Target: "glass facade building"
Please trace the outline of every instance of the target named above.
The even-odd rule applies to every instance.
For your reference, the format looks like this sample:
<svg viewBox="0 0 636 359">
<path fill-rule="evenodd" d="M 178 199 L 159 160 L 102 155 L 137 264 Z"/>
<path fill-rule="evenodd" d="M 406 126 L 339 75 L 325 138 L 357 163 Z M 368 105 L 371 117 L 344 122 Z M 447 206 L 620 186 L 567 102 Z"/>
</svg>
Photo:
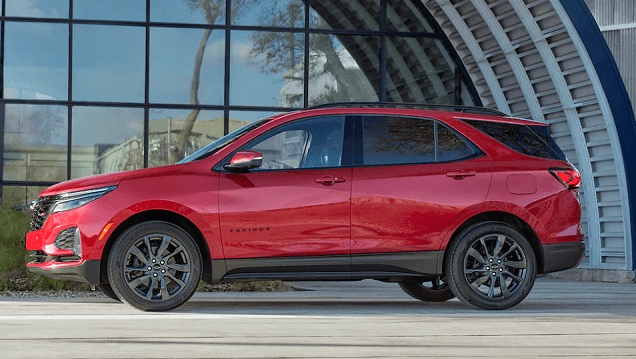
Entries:
<svg viewBox="0 0 636 359">
<path fill-rule="evenodd" d="M 2 96 L 0 103 L 3 133 L 2 182 L 4 202 L 13 205 L 25 204 L 34 199 L 43 188 L 57 182 L 91 175 L 171 164 L 229 132 L 266 116 L 332 102 L 383 101 L 480 105 L 480 101 L 451 44 L 420 1 L 371 0 L 351 2 L 340 0 L 127 0 L 103 1 L 55 0 L 3 0 L 2 5 L 0 56 Z"/>
</svg>

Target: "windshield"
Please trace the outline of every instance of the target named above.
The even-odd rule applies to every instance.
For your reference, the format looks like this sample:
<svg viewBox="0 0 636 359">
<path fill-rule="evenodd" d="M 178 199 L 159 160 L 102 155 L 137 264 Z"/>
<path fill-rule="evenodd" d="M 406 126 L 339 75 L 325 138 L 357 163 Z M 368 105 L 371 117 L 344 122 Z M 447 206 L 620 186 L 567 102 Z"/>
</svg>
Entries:
<svg viewBox="0 0 636 359">
<path fill-rule="evenodd" d="M 197 151 L 191 155 L 176 163 L 180 164 L 191 162 L 209 157 L 223 148 L 241 137 L 245 134 L 259 127 L 269 121 L 271 119 L 264 119 L 248 125 L 237 130 L 224 136 L 202 148 Z"/>
</svg>

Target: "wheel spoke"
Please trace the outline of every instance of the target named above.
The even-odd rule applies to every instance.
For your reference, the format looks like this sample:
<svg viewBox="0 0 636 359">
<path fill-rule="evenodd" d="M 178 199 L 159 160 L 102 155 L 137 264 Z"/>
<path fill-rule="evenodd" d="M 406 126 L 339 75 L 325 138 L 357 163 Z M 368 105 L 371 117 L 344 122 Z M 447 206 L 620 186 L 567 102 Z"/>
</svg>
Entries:
<svg viewBox="0 0 636 359">
<path fill-rule="evenodd" d="M 138 247 L 134 246 L 132 246 L 129 251 L 130 253 L 138 258 L 146 265 L 149 265 L 148 260 L 144 254 Z"/>
<path fill-rule="evenodd" d="M 125 272 L 127 273 L 137 271 L 147 272 L 147 268 L 145 267 L 136 267 L 126 266 L 124 269 Z"/>
<path fill-rule="evenodd" d="M 162 276 L 160 280 L 160 290 L 162 298 L 162 300 L 166 300 L 170 298 L 169 292 L 168 292 L 167 288 L 167 284 L 164 276 Z"/>
<path fill-rule="evenodd" d="M 148 274 L 141 277 L 139 277 L 132 281 L 128 283 L 128 285 L 131 289 L 136 290 L 137 286 L 138 286 L 142 283 L 148 280 L 148 279 L 152 277 Z"/>
<path fill-rule="evenodd" d="M 491 298 L 493 297 L 494 293 L 494 289 L 496 281 L 497 278 L 493 276 L 492 278 L 491 276 L 491 282 L 488 293 L 488 297 Z"/>
<path fill-rule="evenodd" d="M 527 266 L 526 260 L 524 259 L 520 261 L 509 261 L 503 262 L 503 265 L 508 267 L 520 269 L 525 269 Z"/>
<path fill-rule="evenodd" d="M 467 252 L 467 255 L 471 256 L 479 261 L 481 264 L 486 265 L 487 263 L 487 261 L 478 251 L 471 247 Z"/>
<path fill-rule="evenodd" d="M 470 283 L 473 289 L 477 290 L 478 287 L 485 283 L 489 279 L 489 275 L 487 274 L 475 280 L 474 282 Z"/>
<path fill-rule="evenodd" d="M 146 294 L 146 299 L 151 299 L 153 295 L 153 290 L 155 286 L 157 281 L 157 277 L 152 276 L 154 277 L 152 277 L 151 285 L 150 285 L 147 293 Z"/>
<path fill-rule="evenodd" d="M 501 234 L 497 236 L 497 243 L 495 248 L 493 252 L 493 257 L 496 258 L 500 252 L 503 247 L 505 243 L 506 238 L 505 235 L 504 235 Z"/>
<path fill-rule="evenodd" d="M 152 258 L 154 256 L 152 250 L 149 240 L 147 235 L 145 238 L 144 236 L 144 242 L 147 248 L 148 252 L 149 259 L 150 258 Z"/>
<path fill-rule="evenodd" d="M 179 246 L 176 250 L 167 256 L 162 259 L 165 261 L 167 261 L 174 256 L 184 250 L 185 249 L 181 246 Z"/>
<path fill-rule="evenodd" d="M 165 265 L 170 269 L 173 269 L 180 272 L 189 272 L 190 270 L 190 265 L 188 264 L 176 264 L 170 263 Z"/>
<path fill-rule="evenodd" d="M 516 249 L 520 247 L 515 243 L 506 253 L 500 256 L 500 258 L 504 258 L 505 257 L 511 253 Z"/>
<path fill-rule="evenodd" d="M 485 254 L 486 252 L 487 259 L 491 258 L 489 252 L 488 254 L 488 249 L 484 239 L 483 236 L 481 239 L 480 237 L 480 242 L 484 249 Z"/>
<path fill-rule="evenodd" d="M 507 285 L 504 277 L 502 273 L 499 273 L 498 278 L 499 276 L 499 280 L 501 291 L 502 297 L 505 298 L 509 297 L 511 295 L 507 287 Z"/>
<path fill-rule="evenodd" d="M 185 282 L 184 282 L 179 279 L 178 279 L 168 272 L 166 272 L 165 275 L 166 276 L 170 278 L 172 280 L 176 282 L 179 286 L 183 287 L 185 286 Z"/>
<path fill-rule="evenodd" d="M 481 267 L 483 268 L 471 269 L 465 269 L 464 272 L 466 274 L 472 274 L 481 272 L 485 272 L 485 267 Z"/>
<path fill-rule="evenodd" d="M 162 240 L 162 242 L 158 250 L 157 249 L 156 257 L 161 259 L 163 254 L 170 244 L 172 240 L 172 238 L 164 236 Z"/>
<path fill-rule="evenodd" d="M 507 277 L 513 278 L 512 279 L 519 283 L 523 281 L 523 278 L 517 276 L 510 272 L 506 270 L 501 274 L 508 276 Z"/>
</svg>

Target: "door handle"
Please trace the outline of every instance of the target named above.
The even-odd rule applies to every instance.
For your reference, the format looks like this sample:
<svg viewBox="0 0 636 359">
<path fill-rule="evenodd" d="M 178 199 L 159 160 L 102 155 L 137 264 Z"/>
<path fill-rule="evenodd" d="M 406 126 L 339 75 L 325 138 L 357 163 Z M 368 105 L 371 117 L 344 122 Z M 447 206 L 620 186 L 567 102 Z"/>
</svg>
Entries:
<svg viewBox="0 0 636 359">
<path fill-rule="evenodd" d="M 345 178 L 337 177 L 335 178 L 330 176 L 326 176 L 315 180 L 316 183 L 320 183 L 327 186 L 331 185 L 335 183 L 340 183 L 345 182 Z"/>
<path fill-rule="evenodd" d="M 449 172 L 445 175 L 448 177 L 452 177 L 455 179 L 462 179 L 469 176 L 474 176 L 476 172 L 472 171 L 466 171 L 460 170 L 456 170 L 454 171 Z"/>
</svg>

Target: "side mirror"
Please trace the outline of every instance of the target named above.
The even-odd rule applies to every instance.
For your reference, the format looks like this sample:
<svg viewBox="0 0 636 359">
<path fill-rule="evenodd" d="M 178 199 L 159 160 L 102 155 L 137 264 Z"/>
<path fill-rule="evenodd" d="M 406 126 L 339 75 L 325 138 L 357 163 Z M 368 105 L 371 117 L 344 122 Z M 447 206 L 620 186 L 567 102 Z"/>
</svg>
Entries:
<svg viewBox="0 0 636 359">
<path fill-rule="evenodd" d="M 246 171 L 253 168 L 257 168 L 261 166 L 262 162 L 262 155 L 260 152 L 252 151 L 242 151 L 234 154 L 232 158 L 230 164 L 223 165 L 223 169 L 234 172 L 242 171 Z"/>
</svg>

